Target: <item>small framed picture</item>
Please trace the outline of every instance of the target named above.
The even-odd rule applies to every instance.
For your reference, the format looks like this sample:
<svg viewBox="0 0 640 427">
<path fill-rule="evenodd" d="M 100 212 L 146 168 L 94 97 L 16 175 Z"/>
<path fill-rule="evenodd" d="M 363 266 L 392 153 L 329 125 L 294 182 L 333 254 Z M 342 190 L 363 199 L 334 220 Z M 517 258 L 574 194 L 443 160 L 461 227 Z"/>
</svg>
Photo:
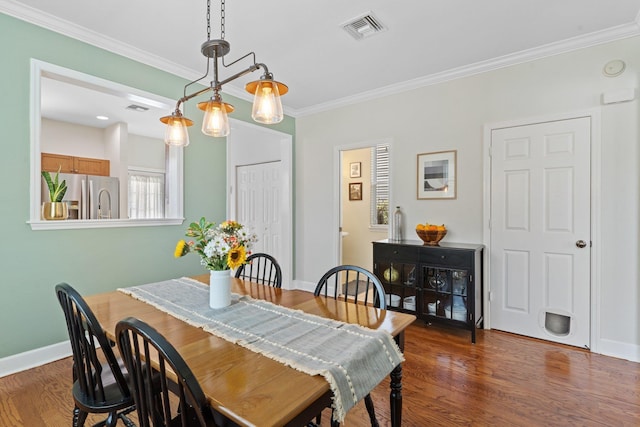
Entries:
<svg viewBox="0 0 640 427">
<path fill-rule="evenodd" d="M 360 178 L 361 176 L 361 162 L 354 162 L 350 163 L 350 178 Z"/>
<path fill-rule="evenodd" d="M 349 199 L 350 201 L 355 200 L 362 200 L 362 183 L 350 183 L 349 186 Z"/>
<path fill-rule="evenodd" d="M 417 154 L 417 199 L 456 199 L 456 164 L 457 150 Z"/>
</svg>

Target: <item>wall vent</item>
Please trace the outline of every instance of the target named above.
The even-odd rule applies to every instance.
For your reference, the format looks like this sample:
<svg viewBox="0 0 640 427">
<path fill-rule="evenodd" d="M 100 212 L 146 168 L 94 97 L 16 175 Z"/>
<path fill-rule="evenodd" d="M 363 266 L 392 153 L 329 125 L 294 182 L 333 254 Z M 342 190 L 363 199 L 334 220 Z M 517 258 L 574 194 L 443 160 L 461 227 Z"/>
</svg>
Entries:
<svg viewBox="0 0 640 427">
<path fill-rule="evenodd" d="M 349 33 L 354 39 L 359 40 L 366 38 L 378 33 L 386 31 L 386 27 L 370 12 L 367 13 L 352 19 L 343 24 L 342 25 L 343 29 Z"/>
<path fill-rule="evenodd" d="M 126 109 L 135 111 L 140 112 L 144 112 L 150 110 L 148 109 L 150 108 L 135 104 L 132 104 L 128 106 L 127 105 Z"/>
</svg>

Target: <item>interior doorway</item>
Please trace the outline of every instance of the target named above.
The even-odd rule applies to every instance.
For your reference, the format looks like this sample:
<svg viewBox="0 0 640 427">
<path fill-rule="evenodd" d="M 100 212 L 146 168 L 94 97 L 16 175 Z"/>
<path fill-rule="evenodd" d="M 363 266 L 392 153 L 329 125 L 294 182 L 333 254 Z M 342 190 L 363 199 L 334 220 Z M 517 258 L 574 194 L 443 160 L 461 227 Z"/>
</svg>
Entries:
<svg viewBox="0 0 640 427">
<path fill-rule="evenodd" d="M 490 136 L 491 169 L 490 178 L 491 193 L 490 212 L 490 303 L 492 328 L 571 345 L 590 348 L 591 327 L 591 178 L 591 117 L 579 117 L 563 120 L 553 120 L 493 129 Z"/>
<path fill-rule="evenodd" d="M 376 208 L 382 189 L 385 199 L 386 206 L 388 210 L 389 186 L 389 170 L 390 140 L 376 140 L 340 147 L 337 152 L 338 187 L 337 192 L 339 200 L 337 214 L 338 221 L 337 246 L 337 264 L 347 264 L 359 266 L 368 270 L 373 271 L 373 259 L 371 242 L 388 238 L 388 223 L 377 223 Z M 384 163 L 384 184 L 380 184 L 378 173 L 380 162 Z"/>
<path fill-rule="evenodd" d="M 341 151 L 341 174 L 343 183 L 341 189 L 340 238 L 341 246 L 340 251 L 341 257 L 340 264 L 357 265 L 364 268 L 371 269 L 370 263 L 366 252 L 360 248 L 362 240 L 368 232 L 370 196 L 370 183 L 368 178 L 371 172 L 370 147 Z"/>
<path fill-rule="evenodd" d="M 248 123 L 232 120 L 232 130 L 227 139 L 227 184 L 228 216 L 248 225 L 260 238 L 253 252 L 265 252 L 275 257 L 281 266 L 283 278 L 282 287 L 286 289 L 292 289 L 293 267 L 292 251 L 293 239 L 292 174 L 292 136 L 287 134 Z"/>
</svg>

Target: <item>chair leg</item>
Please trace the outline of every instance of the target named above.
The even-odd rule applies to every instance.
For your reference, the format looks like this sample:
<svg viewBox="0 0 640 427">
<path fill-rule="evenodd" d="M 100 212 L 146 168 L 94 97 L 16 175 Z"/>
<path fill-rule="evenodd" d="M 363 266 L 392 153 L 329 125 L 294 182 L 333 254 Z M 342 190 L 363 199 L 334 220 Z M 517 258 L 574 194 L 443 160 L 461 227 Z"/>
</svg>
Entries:
<svg viewBox="0 0 640 427">
<path fill-rule="evenodd" d="M 114 411 L 115 412 L 110 412 L 105 422 L 105 427 L 115 427 L 119 418 L 118 414 Z"/>
<path fill-rule="evenodd" d="M 120 416 L 120 417 L 125 425 L 127 427 L 136 427 L 136 426 L 127 416 L 123 415 Z"/>
<path fill-rule="evenodd" d="M 364 401 L 365 401 L 365 405 L 370 418 L 371 426 L 374 427 L 379 427 L 379 425 L 375 415 L 375 412 L 373 402 L 370 395 L 366 395 Z"/>
<path fill-rule="evenodd" d="M 75 427 L 83 427 L 86 419 L 88 415 L 88 413 L 80 410 L 77 406 L 75 406 L 73 412 L 73 424 L 71 424 Z"/>
</svg>

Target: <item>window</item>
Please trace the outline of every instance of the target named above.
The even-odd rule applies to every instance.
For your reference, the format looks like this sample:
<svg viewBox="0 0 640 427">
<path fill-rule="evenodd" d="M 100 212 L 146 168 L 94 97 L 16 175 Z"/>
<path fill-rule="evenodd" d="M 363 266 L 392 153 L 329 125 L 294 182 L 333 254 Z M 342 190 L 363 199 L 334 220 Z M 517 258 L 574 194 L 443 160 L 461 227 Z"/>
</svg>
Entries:
<svg viewBox="0 0 640 427">
<path fill-rule="evenodd" d="M 389 192 L 390 188 L 389 183 L 390 170 L 389 153 L 389 144 L 380 144 L 371 148 L 371 197 L 370 220 L 371 226 L 387 226 L 389 223 Z"/>
<path fill-rule="evenodd" d="M 165 181 L 164 173 L 149 172 L 138 170 L 130 169 L 128 176 L 128 210 L 130 219 L 164 218 L 164 205 L 165 199 L 164 195 Z"/>
</svg>

